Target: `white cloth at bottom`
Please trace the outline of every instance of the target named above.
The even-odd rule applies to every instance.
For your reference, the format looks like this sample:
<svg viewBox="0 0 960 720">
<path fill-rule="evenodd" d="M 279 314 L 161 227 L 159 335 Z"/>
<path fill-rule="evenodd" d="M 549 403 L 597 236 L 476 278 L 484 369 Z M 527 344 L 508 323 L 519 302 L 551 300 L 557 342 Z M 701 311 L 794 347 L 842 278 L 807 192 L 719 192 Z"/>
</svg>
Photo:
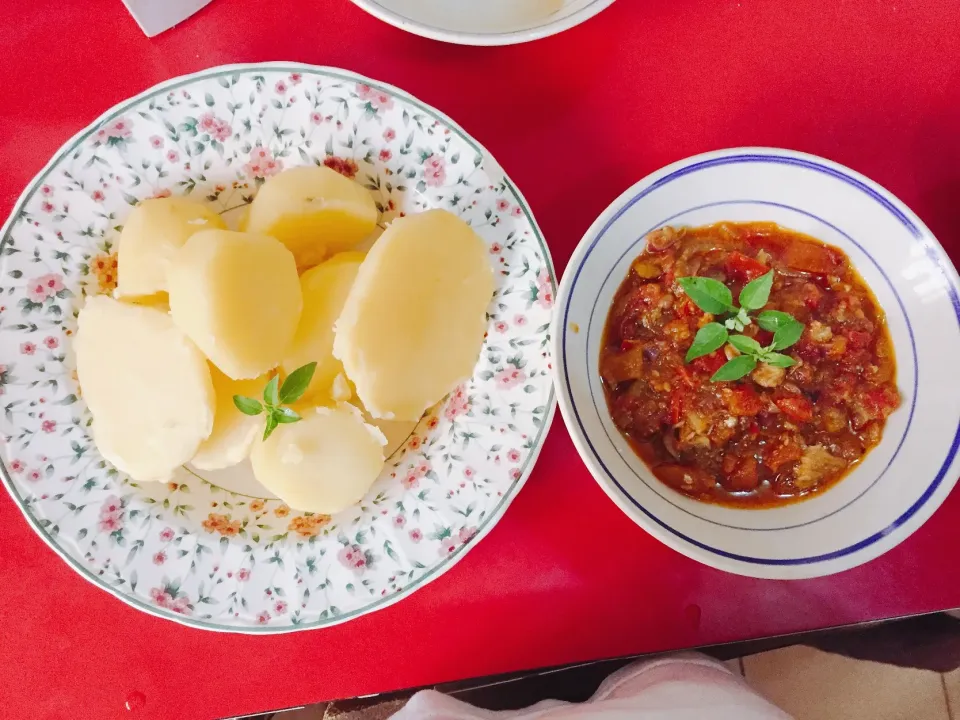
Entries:
<svg viewBox="0 0 960 720">
<path fill-rule="evenodd" d="M 511 711 L 490 711 L 481 709 L 435 691 L 422 691 L 413 696 L 406 706 L 393 716 L 393 720 L 792 720 L 789 715 L 775 707 L 751 689 L 741 677 L 733 674 L 722 664 L 704 655 L 685 653 L 632 664 L 607 677 L 589 701 L 575 704 L 553 700 L 543 701 L 526 709 Z"/>
</svg>

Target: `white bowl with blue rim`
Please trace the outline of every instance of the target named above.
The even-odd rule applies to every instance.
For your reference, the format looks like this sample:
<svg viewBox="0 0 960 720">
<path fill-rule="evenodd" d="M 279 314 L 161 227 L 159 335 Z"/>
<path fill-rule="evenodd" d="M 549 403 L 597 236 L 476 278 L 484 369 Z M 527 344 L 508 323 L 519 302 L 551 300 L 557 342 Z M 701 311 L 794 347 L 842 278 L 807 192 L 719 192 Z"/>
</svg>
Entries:
<svg viewBox="0 0 960 720">
<path fill-rule="evenodd" d="M 451 43 L 484 46 L 506 45 L 527 42 L 556 34 L 571 28 L 591 18 L 613 3 L 614 0 L 352 0 L 355 4 L 382 20 L 403 30 L 426 37 Z"/>
<path fill-rule="evenodd" d="M 899 544 L 927 520 L 951 491 L 960 473 L 960 383 L 956 383 L 956 358 L 960 356 L 960 283 L 954 266 L 924 223 L 891 193 L 865 177 L 841 165 L 813 156 L 780 149 L 740 148 L 698 155 L 663 168 L 625 191 L 592 225 L 571 257 L 558 292 L 552 339 L 560 409 L 582 458 L 601 487 L 631 519 L 665 544 L 700 562 L 730 572 L 762 578 L 796 579 L 827 575 L 868 562 Z M 888 418 L 882 440 L 847 477 L 822 494 L 801 502 L 767 509 L 738 509 L 700 502 L 679 494 L 656 479 L 619 433 L 608 413 L 598 367 L 602 331 L 614 295 L 650 231 L 665 225 L 699 226 L 722 221 L 771 221 L 842 248 L 873 291 L 885 312 L 897 359 L 897 381 L 903 405 Z"/>
</svg>

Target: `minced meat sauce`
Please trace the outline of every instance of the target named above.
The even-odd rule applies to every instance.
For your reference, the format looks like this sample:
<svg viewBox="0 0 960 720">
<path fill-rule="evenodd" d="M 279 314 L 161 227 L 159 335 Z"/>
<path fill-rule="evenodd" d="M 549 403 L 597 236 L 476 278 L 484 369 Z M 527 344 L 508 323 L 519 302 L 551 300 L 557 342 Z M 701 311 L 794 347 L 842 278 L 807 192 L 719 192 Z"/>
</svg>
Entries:
<svg viewBox="0 0 960 720">
<path fill-rule="evenodd" d="M 616 293 L 606 324 L 599 366 L 612 419 L 653 473 L 669 487 L 696 499 L 741 507 L 772 507 L 817 493 L 837 482 L 880 441 L 887 416 L 899 406 L 894 352 L 881 307 L 842 251 L 771 223 L 721 223 L 699 228 L 662 228 L 653 232 Z M 684 358 L 698 329 L 715 318 L 697 307 L 676 282 L 676 277 L 703 276 L 723 282 L 736 298 L 745 284 L 773 269 L 775 276 L 766 309 L 785 311 L 805 325 L 801 339 L 783 352 L 796 362 L 786 369 L 761 363 L 750 374 L 735 382 L 711 382 L 710 377 L 737 352 L 728 345 L 686 364 Z M 741 331 L 767 347 L 773 336 L 753 322 Z"/>
</svg>

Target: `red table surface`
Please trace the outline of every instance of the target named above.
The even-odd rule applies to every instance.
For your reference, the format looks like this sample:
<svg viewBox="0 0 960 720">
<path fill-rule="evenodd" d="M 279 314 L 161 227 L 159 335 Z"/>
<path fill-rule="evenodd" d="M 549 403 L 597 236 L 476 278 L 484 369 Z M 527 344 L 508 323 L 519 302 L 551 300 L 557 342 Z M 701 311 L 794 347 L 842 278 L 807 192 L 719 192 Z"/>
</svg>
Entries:
<svg viewBox="0 0 960 720">
<path fill-rule="evenodd" d="M 289 60 L 343 67 L 398 86 L 447 113 L 489 149 L 525 193 L 547 239 L 559 273 L 591 221 L 628 185 L 667 163 L 704 151 L 742 145 L 778 146 L 815 153 L 851 166 L 893 191 L 919 214 L 957 260 L 960 245 L 960 4 L 953 0 L 896 3 L 871 0 L 621 0 L 593 20 L 559 36 L 521 46 L 483 49 L 448 45 L 409 35 L 379 22 L 345 0 L 217 0 L 181 26 L 147 40 L 118 0 L 7 0 L 0 9 L 0 216 L 8 213 L 22 188 L 66 140 L 109 107 L 162 80 L 223 63 Z M 0 500 L 0 713 L 25 718 L 212 718 L 540 666 L 753 638 L 960 606 L 960 574 L 955 570 L 960 493 L 954 492 L 925 526 L 895 550 L 870 564 L 832 577 L 798 582 L 755 581 L 709 569 L 672 551 L 635 526 L 604 496 L 580 461 L 559 415 L 530 481 L 491 534 L 448 573 L 397 605 L 334 628 L 268 637 L 248 637 L 186 628 L 136 611 L 81 578 L 36 537 L 5 493 Z M 143 707 L 128 713 L 124 702 L 135 693 Z"/>
</svg>

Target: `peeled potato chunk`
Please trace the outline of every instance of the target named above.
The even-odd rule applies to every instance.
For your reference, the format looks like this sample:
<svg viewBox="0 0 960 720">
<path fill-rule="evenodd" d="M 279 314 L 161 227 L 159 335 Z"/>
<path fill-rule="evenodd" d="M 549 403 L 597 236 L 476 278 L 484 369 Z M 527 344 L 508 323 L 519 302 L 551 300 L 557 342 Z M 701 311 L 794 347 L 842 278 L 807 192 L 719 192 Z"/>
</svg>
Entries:
<svg viewBox="0 0 960 720">
<path fill-rule="evenodd" d="M 419 424 L 415 421 L 377 420 L 372 423 L 384 434 L 387 442 L 384 448 L 384 453 L 388 458 L 405 444 Z"/>
<path fill-rule="evenodd" d="M 349 402 L 355 395 L 355 390 L 353 385 L 345 375 L 341 371 L 333 380 L 328 391 L 331 399 L 336 402 Z"/>
<path fill-rule="evenodd" d="M 190 236 L 201 230 L 222 229 L 226 227 L 219 215 L 201 203 L 181 197 L 145 199 L 132 211 L 123 228 L 118 244 L 118 270 L 117 297 L 144 296 L 167 290 L 167 272 L 172 258 Z"/>
<path fill-rule="evenodd" d="M 248 457 L 253 443 L 263 431 L 264 415 L 252 416 L 240 412 L 234 403 L 233 396 L 240 395 L 259 399 L 269 379 L 268 375 L 252 380 L 232 380 L 211 364 L 211 373 L 216 399 L 213 429 L 209 437 L 202 443 L 191 461 L 196 468 L 203 470 L 218 470 L 238 464 Z"/>
<path fill-rule="evenodd" d="M 343 365 L 333 356 L 334 324 L 339 316 L 364 257 L 362 253 L 348 252 L 339 254 L 304 273 L 300 278 L 301 290 L 303 298 L 303 310 L 295 336 L 282 363 L 284 372 L 289 373 L 310 362 L 318 362 L 310 385 L 305 394 L 305 398 L 316 397 L 321 394 L 331 394 L 332 381 L 343 372 Z M 348 396 L 333 399 L 349 400 Z"/>
<path fill-rule="evenodd" d="M 237 211 L 235 226 L 237 231 L 245 232 L 249 229 L 247 228 L 249 218 L 250 205 L 245 205 Z"/>
<path fill-rule="evenodd" d="M 79 384 L 93 418 L 93 436 L 98 449 L 107 460 L 137 481 L 168 480 L 175 469 L 192 458 L 202 441 L 210 435 L 214 419 L 214 391 L 207 362 L 197 347 L 173 322 L 168 314 L 149 307 L 123 303 L 106 296 L 96 296 L 88 299 L 78 316 L 78 329 L 74 340 Z"/>
<path fill-rule="evenodd" d="M 416 421 L 429 408 L 471 375 L 481 348 L 487 323 L 485 312 L 494 290 L 493 273 L 483 241 L 463 220 L 443 210 L 434 210 L 396 220 L 374 244 L 360 268 L 336 325 L 333 353 L 340 360 L 364 407 L 375 418 Z"/>
<path fill-rule="evenodd" d="M 161 292 L 147 296 L 138 296 L 129 298 L 123 298 L 124 301 L 142 306 L 150 307 L 165 313 L 169 313 L 169 299 L 166 292 Z"/>
<path fill-rule="evenodd" d="M 299 269 L 309 268 L 323 260 L 328 255 L 353 248 L 376 227 L 378 212 L 371 193 L 357 183 L 324 166 L 309 165 L 290 168 L 268 179 L 260 189 L 252 202 L 246 222 L 246 231 L 270 235 L 278 239 L 294 253 Z"/>
<path fill-rule="evenodd" d="M 360 501 L 377 478 L 384 464 L 383 447 L 387 441 L 377 428 L 365 423 L 359 409 L 342 402 L 336 407 L 319 407 L 304 411 L 302 421 L 279 426 L 266 441 L 255 443 L 250 456 L 254 473 L 259 482 L 293 508 L 302 511 L 329 514 L 338 512 Z"/>
<path fill-rule="evenodd" d="M 235 380 L 256 378 L 280 364 L 295 333 L 301 312 L 302 300 L 299 281 L 293 256 L 283 245 L 271 237 L 215 229 L 193 235 L 175 257 L 168 273 L 170 309 L 175 322 L 225 375 Z"/>
</svg>

